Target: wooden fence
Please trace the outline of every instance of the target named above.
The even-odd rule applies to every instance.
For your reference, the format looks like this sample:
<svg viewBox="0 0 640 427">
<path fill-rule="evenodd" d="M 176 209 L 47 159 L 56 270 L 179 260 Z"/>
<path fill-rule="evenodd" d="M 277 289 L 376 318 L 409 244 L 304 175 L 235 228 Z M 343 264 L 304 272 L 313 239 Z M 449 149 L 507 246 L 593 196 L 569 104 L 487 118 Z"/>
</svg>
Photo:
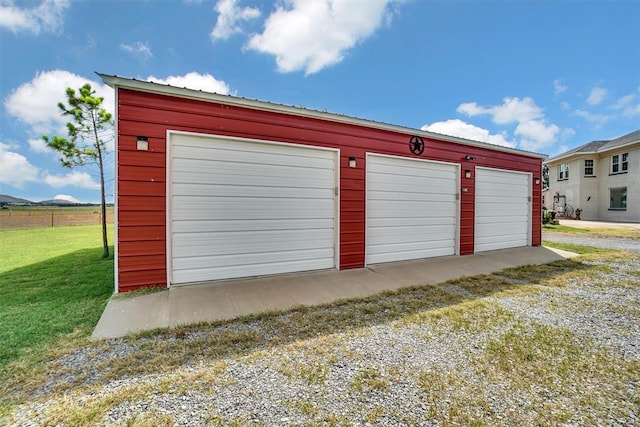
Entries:
<svg viewBox="0 0 640 427">
<path fill-rule="evenodd" d="M 101 211 L 99 207 L 94 208 L 81 208 L 75 209 L 71 208 L 57 209 L 0 209 L 0 229 L 13 228 L 57 227 L 62 226 L 82 225 L 101 224 Z M 113 208 L 107 208 L 107 222 L 113 222 Z"/>
</svg>

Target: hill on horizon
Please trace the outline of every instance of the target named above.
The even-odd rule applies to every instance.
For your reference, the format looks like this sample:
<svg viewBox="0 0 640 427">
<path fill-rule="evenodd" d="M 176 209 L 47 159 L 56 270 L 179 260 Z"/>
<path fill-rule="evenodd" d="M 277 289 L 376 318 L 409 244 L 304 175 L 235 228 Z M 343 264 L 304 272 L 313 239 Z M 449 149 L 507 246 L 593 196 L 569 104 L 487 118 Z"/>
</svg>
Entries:
<svg viewBox="0 0 640 427">
<path fill-rule="evenodd" d="M 9 195 L 4 194 L 0 194 L 0 205 L 21 205 L 44 206 L 94 206 L 99 204 L 91 203 L 86 203 L 70 201 L 63 198 L 56 198 L 44 200 L 37 202 L 30 200 Z"/>
<path fill-rule="evenodd" d="M 0 194 L 0 204 L 34 204 L 34 202 L 29 200 L 16 197 L 8 195 Z"/>
</svg>

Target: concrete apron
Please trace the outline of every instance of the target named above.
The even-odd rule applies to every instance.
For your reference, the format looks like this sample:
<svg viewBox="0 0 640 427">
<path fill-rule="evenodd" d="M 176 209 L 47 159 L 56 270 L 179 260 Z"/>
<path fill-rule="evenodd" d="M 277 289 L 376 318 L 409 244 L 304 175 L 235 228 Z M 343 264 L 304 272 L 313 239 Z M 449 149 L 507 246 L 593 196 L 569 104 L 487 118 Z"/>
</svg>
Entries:
<svg viewBox="0 0 640 427">
<path fill-rule="evenodd" d="M 393 290 L 416 285 L 433 285 L 460 277 L 492 273 L 508 268 L 536 264 L 543 264 L 576 256 L 569 252 L 543 247 L 524 247 L 487 252 L 468 256 L 451 256 L 374 265 L 355 270 L 310 272 L 173 287 L 156 293 L 129 297 L 125 294 L 110 299 L 92 335 L 93 339 L 117 338 L 133 333 L 152 329 L 173 327 L 189 324 L 231 319 L 245 315 L 269 311 L 287 310 L 302 305 L 310 306 L 328 303 L 339 299 L 367 297 L 388 290 Z"/>
</svg>

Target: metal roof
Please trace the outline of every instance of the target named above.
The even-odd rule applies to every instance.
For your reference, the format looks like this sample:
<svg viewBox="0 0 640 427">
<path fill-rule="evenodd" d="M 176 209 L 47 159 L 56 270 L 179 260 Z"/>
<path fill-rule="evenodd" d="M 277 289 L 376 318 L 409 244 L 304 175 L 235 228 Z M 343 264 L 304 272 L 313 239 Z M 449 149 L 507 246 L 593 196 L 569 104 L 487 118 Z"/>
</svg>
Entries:
<svg viewBox="0 0 640 427">
<path fill-rule="evenodd" d="M 136 79 L 100 73 L 95 73 L 110 87 L 120 87 L 142 91 L 222 103 L 256 109 L 283 113 L 326 120 L 336 122 L 351 124 L 409 134 L 465 145 L 522 155 L 531 157 L 544 159 L 548 157 L 543 154 L 452 136 L 381 122 L 358 118 L 350 116 L 288 105 L 229 95 L 209 92 Z"/>
</svg>

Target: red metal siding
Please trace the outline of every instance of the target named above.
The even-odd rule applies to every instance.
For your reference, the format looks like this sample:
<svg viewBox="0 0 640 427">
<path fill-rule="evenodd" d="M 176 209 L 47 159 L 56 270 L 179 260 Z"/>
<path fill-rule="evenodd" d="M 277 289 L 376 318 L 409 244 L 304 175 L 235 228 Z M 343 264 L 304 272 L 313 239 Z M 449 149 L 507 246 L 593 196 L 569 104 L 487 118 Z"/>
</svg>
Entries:
<svg viewBox="0 0 640 427">
<path fill-rule="evenodd" d="M 340 269 L 364 267 L 365 245 L 365 194 L 366 152 L 415 157 L 408 148 L 409 134 L 280 113 L 226 105 L 218 103 L 119 89 L 118 94 L 118 180 L 119 292 L 152 286 L 166 286 L 166 130 L 175 130 L 340 148 Z M 460 255 L 472 254 L 474 242 L 474 193 L 475 167 L 480 166 L 529 172 L 535 177 L 541 176 L 541 159 L 426 138 L 424 152 L 419 158 L 457 163 L 461 164 L 461 188 Z M 533 222 L 532 245 L 540 245 L 540 185 L 534 185 L 532 214 Z M 137 135 L 147 136 L 149 144 L 149 151 L 136 151 Z M 348 168 L 348 157 L 357 157 L 357 168 Z M 472 170 L 472 178 L 464 178 L 464 170 Z M 475 161 L 465 162 L 466 154 L 475 157 Z"/>
</svg>

